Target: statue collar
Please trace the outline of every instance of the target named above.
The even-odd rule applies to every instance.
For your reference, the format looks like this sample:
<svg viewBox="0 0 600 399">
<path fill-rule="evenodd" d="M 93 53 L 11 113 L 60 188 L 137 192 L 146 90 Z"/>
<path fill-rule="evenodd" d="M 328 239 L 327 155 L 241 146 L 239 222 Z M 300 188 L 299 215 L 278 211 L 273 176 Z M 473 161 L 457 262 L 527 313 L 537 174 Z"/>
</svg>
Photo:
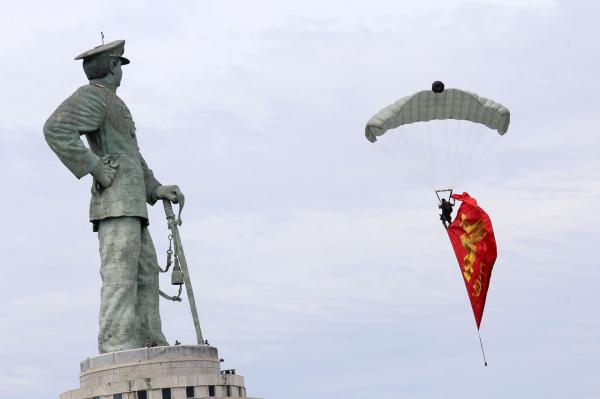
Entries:
<svg viewBox="0 0 600 399">
<path fill-rule="evenodd" d="M 105 82 L 101 80 L 92 80 L 88 82 L 90 83 L 88 84 L 93 85 L 99 87 L 104 88 L 116 94 L 116 86 L 108 84 Z"/>
</svg>

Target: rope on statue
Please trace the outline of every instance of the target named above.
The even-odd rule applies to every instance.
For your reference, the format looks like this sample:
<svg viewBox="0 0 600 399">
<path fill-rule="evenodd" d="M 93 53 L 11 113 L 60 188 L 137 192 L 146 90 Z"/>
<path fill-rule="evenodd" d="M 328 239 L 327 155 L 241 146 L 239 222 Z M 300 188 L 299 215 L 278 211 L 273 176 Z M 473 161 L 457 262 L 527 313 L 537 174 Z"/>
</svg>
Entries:
<svg viewBox="0 0 600 399">
<path fill-rule="evenodd" d="M 169 247 L 167 251 L 167 260 L 165 269 L 162 269 L 159 265 L 158 268 L 160 273 L 167 273 L 173 263 L 173 256 L 175 260 L 175 265 L 172 271 L 171 278 L 171 284 L 180 286 L 176 296 L 171 296 L 159 289 L 159 295 L 165 299 L 178 302 L 182 301 L 181 295 L 184 281 L 182 270 L 179 263 L 179 259 L 177 251 L 177 245 L 173 251 L 173 235 L 169 234 L 168 238 L 169 242 Z M 177 219 L 174 221 L 179 227 L 182 223 L 181 214 L 184 204 L 184 198 L 179 203 L 179 207 Z M 174 214 L 171 207 L 171 213 L 174 220 Z M 169 214 L 167 213 L 167 219 L 169 222 Z M 167 212 L 166 206 L 165 204 L 165 211 Z M 171 229 L 171 225 L 169 224 L 169 229 Z M 169 207 L 171 205 L 169 201 Z"/>
<path fill-rule="evenodd" d="M 163 269 L 159 266 L 158 265 L 159 270 L 161 273 L 165 273 L 169 270 L 172 263 L 173 250 L 172 249 L 172 236 L 170 233 L 168 236 L 169 243 L 169 247 L 166 253 L 167 253 L 167 258 L 166 265 L 165 269 Z"/>
<path fill-rule="evenodd" d="M 182 290 L 182 286 L 180 286 L 178 292 L 179 293 L 175 296 L 170 296 L 161 290 L 159 288 L 159 295 L 164 298 L 175 302 L 181 302 L 182 300 L 181 296 Z"/>
<path fill-rule="evenodd" d="M 164 273 L 168 272 L 170 268 L 173 263 L 173 255 L 175 259 L 175 265 L 172 272 L 171 277 L 171 284 L 180 286 L 178 292 L 176 296 L 171 296 L 159 289 L 159 295 L 168 300 L 179 302 L 183 301 L 181 297 L 182 290 L 183 278 L 181 274 L 181 270 L 177 253 L 173 251 L 172 244 L 172 236 L 170 233 L 168 237 L 169 241 L 169 247 L 167 251 L 167 258 L 165 270 L 158 266 L 159 272 Z"/>
</svg>

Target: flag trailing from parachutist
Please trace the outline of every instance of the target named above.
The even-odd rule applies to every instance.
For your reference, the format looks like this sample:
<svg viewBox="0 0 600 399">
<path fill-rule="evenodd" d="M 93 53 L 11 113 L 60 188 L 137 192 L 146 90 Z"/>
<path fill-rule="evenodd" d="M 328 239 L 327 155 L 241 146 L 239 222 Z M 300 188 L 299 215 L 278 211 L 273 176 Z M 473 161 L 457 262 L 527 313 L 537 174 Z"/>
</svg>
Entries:
<svg viewBox="0 0 600 399">
<path fill-rule="evenodd" d="M 477 201 L 466 193 L 460 194 L 452 194 L 452 198 L 462 202 L 454 220 L 447 229 L 448 234 L 461 270 L 472 307 L 478 330 L 482 318 L 492 271 L 497 255 L 497 247 L 490 217 L 482 208 L 478 206 Z"/>
</svg>

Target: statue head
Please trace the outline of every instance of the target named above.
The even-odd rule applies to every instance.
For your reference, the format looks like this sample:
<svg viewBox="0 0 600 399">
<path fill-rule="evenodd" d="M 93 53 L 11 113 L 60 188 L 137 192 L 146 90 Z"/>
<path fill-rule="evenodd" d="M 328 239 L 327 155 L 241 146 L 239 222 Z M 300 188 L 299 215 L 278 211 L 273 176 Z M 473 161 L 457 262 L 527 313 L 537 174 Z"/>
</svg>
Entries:
<svg viewBox="0 0 600 399">
<path fill-rule="evenodd" d="M 119 58 L 111 56 L 97 56 L 84 59 L 83 64 L 83 68 L 88 80 L 102 79 L 103 78 L 110 74 L 114 75 L 120 81 L 122 74 L 121 67 L 122 63 Z"/>
<path fill-rule="evenodd" d="M 123 57 L 125 40 L 118 40 L 98 46 L 75 57 L 75 60 L 83 59 L 83 68 L 86 75 L 89 80 L 93 80 L 104 79 L 117 88 L 120 84 L 122 73 L 121 66 L 131 63 L 128 59 Z"/>
</svg>

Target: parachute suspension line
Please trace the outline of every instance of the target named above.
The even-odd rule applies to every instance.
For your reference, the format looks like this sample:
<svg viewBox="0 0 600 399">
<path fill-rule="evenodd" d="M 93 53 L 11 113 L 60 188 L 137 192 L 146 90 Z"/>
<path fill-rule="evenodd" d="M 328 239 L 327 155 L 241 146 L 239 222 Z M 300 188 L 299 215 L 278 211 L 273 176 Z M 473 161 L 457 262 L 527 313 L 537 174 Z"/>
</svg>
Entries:
<svg viewBox="0 0 600 399">
<path fill-rule="evenodd" d="M 436 163 L 435 154 L 433 150 L 432 142 L 431 137 L 431 132 L 430 125 L 428 122 L 426 125 L 427 136 L 429 151 L 429 155 L 431 170 L 432 178 L 434 186 L 434 188 L 437 184 L 436 171 Z"/>
<path fill-rule="evenodd" d="M 422 159 L 417 152 L 417 148 L 406 136 L 413 131 L 407 127 L 396 134 L 390 134 L 380 139 L 388 142 L 382 142 L 383 145 L 377 145 L 385 154 L 397 162 L 410 172 L 411 175 L 419 181 L 429 178 L 425 170 L 425 166 Z M 403 142 L 398 138 L 398 134 L 403 137 Z"/>
<path fill-rule="evenodd" d="M 465 165 L 470 154 L 471 145 L 473 138 L 474 123 L 469 123 L 466 133 L 466 140 L 462 146 L 461 163 L 461 167 L 459 170 L 459 179 L 461 174 L 465 172 Z"/>
<path fill-rule="evenodd" d="M 484 362 L 484 366 L 488 367 L 487 366 L 487 362 L 482 341 L 480 334 L 479 329 L 477 329 L 478 337 L 479 337 L 480 345 Z"/>
<path fill-rule="evenodd" d="M 427 155 L 423 146 L 423 141 L 422 126 L 418 123 L 412 126 L 409 130 L 409 134 L 404 136 L 411 146 L 415 151 L 415 155 L 416 159 L 420 166 L 423 176 L 427 181 L 430 186 L 433 186 L 433 176 L 431 172 L 431 166 L 427 158 Z"/>
<path fill-rule="evenodd" d="M 474 161 L 479 156 L 478 151 L 485 138 L 488 133 L 487 131 L 481 131 L 481 128 L 477 127 L 472 127 L 472 130 L 475 130 L 475 139 L 471 140 L 471 143 L 467 146 L 468 150 L 463 167 L 458 177 L 458 178 L 463 179 L 467 172 L 473 170 L 472 166 L 475 164 Z M 470 144 L 474 144 L 471 146 Z"/>
<path fill-rule="evenodd" d="M 464 123 L 461 119 L 456 126 L 456 131 L 454 135 L 453 134 L 454 141 L 454 145 L 453 156 L 454 160 L 453 175 L 454 179 L 456 179 L 457 169 L 458 171 L 459 153 L 459 149 L 460 137 L 462 136 L 462 132 Z"/>
<path fill-rule="evenodd" d="M 477 151 L 477 152 L 471 161 L 469 166 L 478 165 L 486 157 L 489 152 L 497 146 L 500 138 L 495 136 L 492 140 L 491 138 L 488 143 L 484 145 L 482 149 Z M 487 136 L 495 135 L 495 132 L 486 132 Z M 463 177 L 464 179 L 464 174 Z"/>
<path fill-rule="evenodd" d="M 457 172 L 457 180 L 462 180 L 467 172 L 471 171 L 472 160 L 475 156 L 475 152 L 477 148 L 483 139 L 483 132 L 479 130 L 479 126 L 474 123 L 469 123 L 467 134 L 467 140 L 464 144 L 462 153 L 461 158 L 460 166 Z"/>
<path fill-rule="evenodd" d="M 425 127 L 427 132 L 427 140 L 429 151 L 430 162 L 432 177 L 434 188 L 437 187 L 438 182 L 439 178 L 436 172 L 436 163 L 438 160 L 436 159 L 432 144 L 430 123 L 426 123 Z M 434 96 L 434 110 L 433 115 L 437 115 L 437 110 L 438 100 L 439 96 Z M 437 143 L 439 145 L 439 139 Z M 438 94 L 440 93 L 435 93 Z"/>
<path fill-rule="evenodd" d="M 412 146 L 416 151 L 417 155 L 417 159 L 421 166 L 424 176 L 428 181 L 430 186 L 433 188 L 434 184 L 430 161 L 428 160 L 426 150 L 424 147 L 423 138 L 424 138 L 423 127 L 421 123 L 416 123 L 418 124 L 413 125 L 408 136 L 405 136 L 412 142 Z"/>
<path fill-rule="evenodd" d="M 484 141 L 488 133 L 488 129 L 483 130 L 482 126 L 478 125 L 472 124 L 472 129 L 473 137 L 470 142 L 474 145 L 470 148 L 466 158 L 467 163 L 466 161 L 465 165 L 467 169 L 471 167 L 472 161 L 477 156 L 477 152 L 480 146 Z"/>
<path fill-rule="evenodd" d="M 455 134 L 452 134 L 454 144 L 452 152 L 452 180 L 453 178 L 452 186 L 456 186 L 456 178 L 458 167 L 458 162 L 459 158 L 458 153 L 458 148 L 462 131 L 463 121 L 459 120 L 456 124 Z"/>
<path fill-rule="evenodd" d="M 394 152 L 387 149 L 385 145 L 379 145 L 375 144 L 379 151 L 383 153 L 388 157 L 399 164 L 404 168 L 408 170 L 413 177 L 421 178 L 421 176 L 410 164 L 410 162 L 406 162 L 406 160 L 400 157 Z M 386 140 L 390 141 L 389 139 Z"/>
<path fill-rule="evenodd" d="M 418 175 L 418 177 L 425 177 L 432 184 L 430 175 L 428 175 L 426 166 L 423 162 L 422 158 L 417 154 L 418 148 L 413 142 L 411 145 L 411 141 L 409 138 L 413 130 L 407 127 L 404 132 L 400 132 L 399 137 L 400 135 L 404 143 L 401 143 L 399 138 L 395 135 L 389 135 L 394 139 L 392 139 L 399 147 L 404 149 L 408 148 L 409 151 L 414 161 L 414 163 L 418 164 L 421 174 Z"/>
<path fill-rule="evenodd" d="M 429 151 L 425 138 L 426 134 L 424 130 L 428 127 L 428 124 L 418 123 L 417 126 L 418 130 L 414 132 L 413 137 L 413 142 L 416 142 L 419 148 L 421 158 L 423 161 L 425 168 L 431 187 L 435 189 L 435 177 L 433 165 L 433 155 Z"/>
<path fill-rule="evenodd" d="M 426 150 L 426 146 L 424 140 L 425 135 L 423 131 L 423 127 L 422 123 L 416 123 L 415 128 L 412 132 L 411 137 L 413 144 L 417 148 L 418 152 L 419 159 L 421 159 L 423 163 L 424 168 L 424 172 L 427 176 L 429 180 L 431 185 L 434 185 L 433 176 L 431 168 L 431 163 Z"/>
<path fill-rule="evenodd" d="M 467 154 L 467 147 L 469 142 L 470 134 L 470 129 L 472 129 L 472 124 L 468 122 L 468 126 L 464 126 L 466 122 L 461 122 L 459 132 L 456 155 L 457 159 L 454 179 L 457 181 L 461 179 L 462 177 L 465 162 L 465 158 Z"/>
<path fill-rule="evenodd" d="M 444 165 L 448 171 L 449 184 L 452 186 L 448 187 L 454 189 L 453 185 L 454 177 L 453 164 L 454 160 L 452 154 L 450 150 L 451 143 L 450 142 L 449 127 L 449 123 L 444 123 L 444 138 L 443 152 L 445 156 L 445 160 Z"/>
<path fill-rule="evenodd" d="M 484 158 L 490 151 L 490 150 L 496 146 L 500 138 L 495 131 L 490 131 L 480 126 L 476 126 L 476 138 L 472 147 L 469 151 L 469 154 L 466 158 L 466 162 L 462 165 L 463 167 L 459 177 L 463 181 L 467 172 L 472 170 L 476 172 L 480 169 L 474 169 L 473 166 L 479 165 Z"/>
<path fill-rule="evenodd" d="M 480 159 L 485 157 L 491 150 L 497 146 L 500 140 L 499 141 L 500 137 L 495 137 L 495 138 L 491 140 L 491 142 L 487 144 L 488 145 L 481 149 L 475 157 L 474 163 L 478 163 Z M 493 133 L 489 133 L 487 134 L 491 134 Z"/>
</svg>

